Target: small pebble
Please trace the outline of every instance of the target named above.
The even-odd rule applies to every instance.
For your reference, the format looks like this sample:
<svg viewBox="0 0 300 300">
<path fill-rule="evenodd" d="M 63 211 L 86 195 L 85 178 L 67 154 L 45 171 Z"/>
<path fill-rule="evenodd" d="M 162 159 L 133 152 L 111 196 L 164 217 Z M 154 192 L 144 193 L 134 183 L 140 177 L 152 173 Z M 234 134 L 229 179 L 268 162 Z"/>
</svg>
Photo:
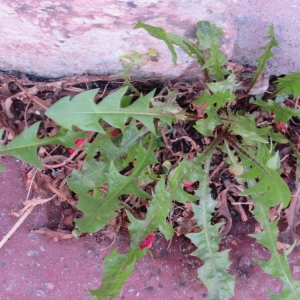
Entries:
<svg viewBox="0 0 300 300">
<path fill-rule="evenodd" d="M 39 251 L 30 250 L 27 254 L 29 256 L 35 256 L 39 254 Z"/>
</svg>

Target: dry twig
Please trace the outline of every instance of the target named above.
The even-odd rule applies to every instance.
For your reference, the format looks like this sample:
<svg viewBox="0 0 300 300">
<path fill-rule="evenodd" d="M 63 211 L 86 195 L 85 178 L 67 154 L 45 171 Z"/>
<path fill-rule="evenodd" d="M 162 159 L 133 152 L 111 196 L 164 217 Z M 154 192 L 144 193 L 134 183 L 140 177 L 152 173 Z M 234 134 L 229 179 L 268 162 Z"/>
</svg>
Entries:
<svg viewBox="0 0 300 300">
<path fill-rule="evenodd" d="M 0 250 L 2 247 L 9 239 L 20 226 L 30 214 L 36 205 L 43 204 L 52 200 L 57 195 L 53 195 L 52 197 L 45 199 L 36 199 L 28 200 L 24 201 L 24 203 L 25 207 L 17 213 L 13 213 L 13 215 L 20 217 L 20 218 L 11 229 L 3 238 L 0 243 Z"/>
</svg>

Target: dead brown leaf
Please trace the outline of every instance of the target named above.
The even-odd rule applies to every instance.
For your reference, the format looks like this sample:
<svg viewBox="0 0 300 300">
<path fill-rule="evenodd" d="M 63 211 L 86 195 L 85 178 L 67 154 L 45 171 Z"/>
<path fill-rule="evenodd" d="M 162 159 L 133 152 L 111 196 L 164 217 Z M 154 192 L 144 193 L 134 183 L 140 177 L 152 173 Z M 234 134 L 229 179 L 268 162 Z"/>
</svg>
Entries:
<svg viewBox="0 0 300 300">
<path fill-rule="evenodd" d="M 228 208 L 227 198 L 227 194 L 230 187 L 230 186 L 224 190 L 218 195 L 218 199 L 219 201 L 216 207 L 217 210 L 215 214 L 216 217 L 220 218 L 221 222 L 222 221 L 226 223 L 221 226 L 219 234 L 222 236 L 225 236 L 230 230 L 232 226 L 232 218 L 230 212 Z"/>
<path fill-rule="evenodd" d="M 300 168 L 297 168 L 296 172 L 295 187 L 289 207 L 284 211 L 285 217 L 288 224 L 287 228 L 282 232 L 279 235 L 280 241 L 284 243 L 292 244 L 295 238 L 294 230 L 299 223 L 300 225 L 300 189 L 299 185 L 300 177 Z"/>
<path fill-rule="evenodd" d="M 291 246 L 290 244 L 283 243 L 279 241 L 277 241 L 277 247 L 278 251 L 281 251 L 289 249 Z"/>
<path fill-rule="evenodd" d="M 188 233 L 195 232 L 200 232 L 200 230 L 198 226 L 197 225 L 197 221 L 194 219 L 189 219 L 184 217 L 180 217 L 176 219 L 176 223 L 180 226 L 177 226 L 174 230 L 177 235 L 177 236 L 184 235 Z"/>
</svg>

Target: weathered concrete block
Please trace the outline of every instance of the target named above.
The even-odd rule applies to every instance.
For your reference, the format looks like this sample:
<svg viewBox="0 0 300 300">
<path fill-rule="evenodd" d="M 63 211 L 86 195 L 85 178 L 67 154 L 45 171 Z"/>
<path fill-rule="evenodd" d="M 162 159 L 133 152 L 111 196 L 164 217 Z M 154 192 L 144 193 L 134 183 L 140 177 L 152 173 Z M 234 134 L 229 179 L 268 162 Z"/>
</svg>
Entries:
<svg viewBox="0 0 300 300">
<path fill-rule="evenodd" d="M 115 74 L 120 68 L 119 57 L 134 50 L 145 54 L 148 48 L 155 48 L 159 54 L 159 62 L 150 62 L 139 70 L 136 74 L 140 76 L 165 76 L 170 77 L 177 76 L 187 68 L 193 61 L 186 56 L 182 51 L 178 50 L 178 64 L 175 68 L 172 64 L 171 56 L 165 44 L 150 36 L 142 29 L 132 30 L 138 19 L 153 25 L 162 27 L 167 31 L 183 35 L 192 40 L 195 36 L 195 24 L 200 20 L 214 21 L 225 33 L 223 39 L 223 51 L 235 61 L 254 65 L 257 57 L 262 52 L 258 49 L 266 43 L 267 26 L 273 24 L 281 48 L 275 51 L 276 57 L 269 61 L 267 72 L 271 74 L 279 74 L 291 71 L 300 70 L 300 58 L 298 54 L 300 19 L 299 21 L 300 4 L 299 0 L 275 0 L 271 1 L 247 0 L 240 1 L 234 0 L 127 0 L 63 0 L 51 1 L 29 0 L 17 1 L 3 0 L 0 4 L 0 29 L 1 37 L 0 70 L 16 70 L 44 77 L 58 77 L 82 73 Z"/>
</svg>

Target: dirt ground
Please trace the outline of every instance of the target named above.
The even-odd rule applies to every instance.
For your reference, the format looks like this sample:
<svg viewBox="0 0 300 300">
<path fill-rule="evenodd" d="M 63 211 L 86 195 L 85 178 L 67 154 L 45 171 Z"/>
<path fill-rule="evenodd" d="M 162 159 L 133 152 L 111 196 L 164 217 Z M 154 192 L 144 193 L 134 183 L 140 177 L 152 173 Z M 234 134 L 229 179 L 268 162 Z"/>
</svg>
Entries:
<svg viewBox="0 0 300 300">
<path fill-rule="evenodd" d="M 95 236 L 86 236 L 80 239 L 74 239 L 64 240 L 57 243 L 43 235 L 30 233 L 31 229 L 50 226 L 53 219 L 53 205 L 46 204 L 38 206 L 4 246 L 0 251 L 1 285 L 1 298 L 6 300 L 33 299 L 45 298 L 50 299 L 88 299 L 89 295 L 85 290 L 97 288 L 101 284 L 102 263 L 105 256 L 109 251 L 101 251 L 102 246 L 97 242 Z M 148 254 L 138 262 L 132 275 L 124 287 L 118 299 L 183 299 L 205 299 L 207 295 L 205 286 L 197 278 L 197 268 L 202 264 L 198 259 L 190 256 L 189 244 L 186 238 L 174 238 L 168 250 L 168 244 L 161 235 L 156 235 L 152 250 L 153 260 Z M 222 246 L 227 249 L 231 247 L 230 258 L 232 262 L 230 272 L 236 276 L 236 284 L 234 300 L 265 300 L 269 298 L 264 288 L 276 291 L 282 289 L 279 281 L 266 274 L 253 262 L 251 258 L 268 259 L 268 252 L 252 238 L 246 235 L 253 225 L 250 221 L 242 226 L 234 226 L 235 230 L 229 233 Z M 1 236 L 4 236 L 18 219 L 8 214 L 15 207 L 20 207 L 21 203 L 27 196 L 27 191 L 24 184 L 24 164 L 14 158 L 1 158 L 8 171 L 0 174 L 0 199 L 1 203 L 0 222 Z M 300 280 L 300 252 L 297 246 L 289 256 L 289 261 L 293 271 L 294 278 Z M 116 242 L 113 247 L 118 247 L 120 252 L 125 251 L 129 241 L 127 233 L 123 230 L 118 234 Z"/>
</svg>

